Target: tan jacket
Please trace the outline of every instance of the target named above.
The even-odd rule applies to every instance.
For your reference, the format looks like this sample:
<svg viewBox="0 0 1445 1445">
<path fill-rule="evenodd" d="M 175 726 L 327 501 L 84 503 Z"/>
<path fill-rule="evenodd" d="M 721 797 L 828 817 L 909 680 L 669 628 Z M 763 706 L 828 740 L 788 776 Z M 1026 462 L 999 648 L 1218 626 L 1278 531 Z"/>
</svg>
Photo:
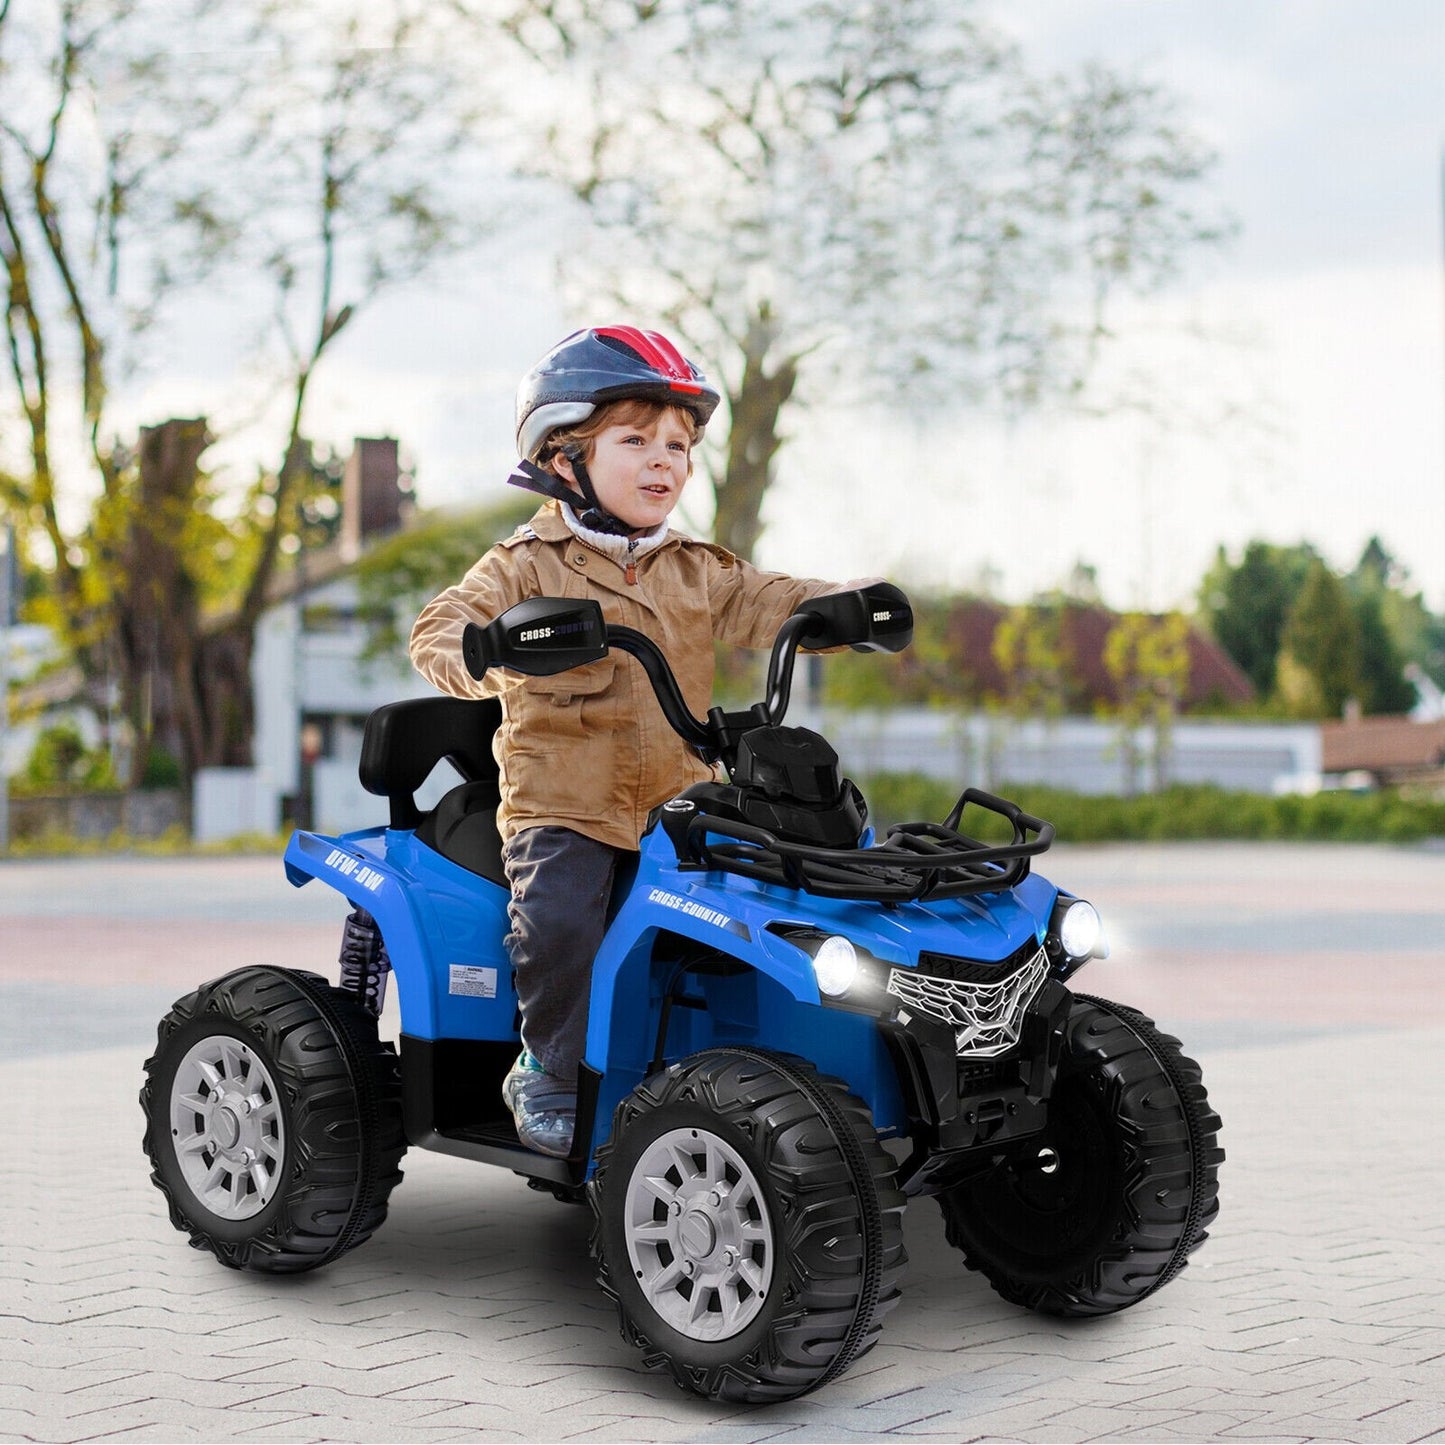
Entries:
<svg viewBox="0 0 1445 1445">
<path fill-rule="evenodd" d="M 499 826 L 504 839 L 525 828 L 547 825 L 566 827 L 613 846 L 636 849 L 650 810 L 712 772 L 667 725 L 645 674 L 635 660 L 616 651 L 597 663 L 549 677 L 529 677 L 494 669 L 480 683 L 469 675 L 462 660 L 461 637 L 466 622 L 486 623 L 522 599 L 539 596 L 597 599 L 608 622 L 632 627 L 652 637 L 668 659 L 691 711 L 701 719 L 711 704 L 714 639 L 750 647 L 769 647 L 780 623 L 808 598 L 836 590 L 837 584 L 761 571 L 722 548 L 674 533 L 635 564 L 636 583 L 628 583 L 622 566 L 573 535 L 555 502 L 548 502 L 530 521 L 486 553 L 459 584 L 441 593 L 421 611 L 410 636 L 410 656 L 418 671 L 441 691 L 460 697 L 501 696 L 505 716 L 494 745 L 502 775 Z"/>
</svg>

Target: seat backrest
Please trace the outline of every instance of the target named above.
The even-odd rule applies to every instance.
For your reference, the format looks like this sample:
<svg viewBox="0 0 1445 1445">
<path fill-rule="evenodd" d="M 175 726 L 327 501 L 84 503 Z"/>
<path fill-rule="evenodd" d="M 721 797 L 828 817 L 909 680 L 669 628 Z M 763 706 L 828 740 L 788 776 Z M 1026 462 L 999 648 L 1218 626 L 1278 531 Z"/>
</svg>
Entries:
<svg viewBox="0 0 1445 1445">
<path fill-rule="evenodd" d="M 413 796 L 439 761 L 446 758 L 467 782 L 497 777 L 499 769 L 492 752 L 492 739 L 501 721 L 501 703 L 495 699 L 462 699 L 447 697 L 428 697 L 387 704 L 374 710 L 366 720 L 359 771 L 361 784 L 368 792 L 389 798 L 392 828 L 414 829 L 422 816 Z"/>
<path fill-rule="evenodd" d="M 497 827 L 496 817 L 500 796 L 498 780 L 494 778 L 462 783 L 447 792 L 432 811 L 423 817 L 416 830 L 416 839 L 456 864 L 505 888 L 509 887 L 502 856 L 502 840 Z"/>
</svg>

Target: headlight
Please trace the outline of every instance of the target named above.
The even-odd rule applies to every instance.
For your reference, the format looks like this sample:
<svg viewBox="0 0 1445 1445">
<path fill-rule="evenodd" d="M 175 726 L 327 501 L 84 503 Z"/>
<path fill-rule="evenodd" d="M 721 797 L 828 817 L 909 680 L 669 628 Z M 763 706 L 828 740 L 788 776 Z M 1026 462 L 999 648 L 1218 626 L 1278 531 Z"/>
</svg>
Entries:
<svg viewBox="0 0 1445 1445">
<path fill-rule="evenodd" d="M 813 925 L 778 920 L 767 925 L 767 931 L 806 955 L 812 967 L 814 981 L 823 1004 L 847 1010 L 874 1013 L 886 1002 L 888 981 L 891 965 L 873 953 L 865 944 Z"/>
<path fill-rule="evenodd" d="M 1071 900 L 1061 907 L 1055 918 L 1056 933 L 1065 956 L 1073 960 L 1082 960 L 1095 956 L 1107 956 L 1107 950 L 1104 946 L 1102 925 L 1098 913 L 1091 904 L 1083 900 Z"/>
<path fill-rule="evenodd" d="M 856 950 L 850 940 L 840 935 L 833 935 L 824 939 L 818 947 L 812 961 L 818 988 L 824 994 L 835 999 L 845 994 L 855 981 L 858 971 L 858 959 Z"/>
</svg>

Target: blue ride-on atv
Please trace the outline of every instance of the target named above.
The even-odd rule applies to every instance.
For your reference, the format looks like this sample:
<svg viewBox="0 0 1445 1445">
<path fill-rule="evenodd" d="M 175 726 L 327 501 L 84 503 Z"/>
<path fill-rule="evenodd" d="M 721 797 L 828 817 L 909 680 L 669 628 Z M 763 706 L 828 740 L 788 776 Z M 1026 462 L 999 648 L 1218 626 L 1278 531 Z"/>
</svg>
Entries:
<svg viewBox="0 0 1445 1445">
<path fill-rule="evenodd" d="M 696 784 L 657 810 L 630 878 L 620 881 L 594 969 L 573 1154 L 560 1160 L 520 1145 L 499 1087 L 519 1048 L 518 1007 L 505 948 L 508 897 L 496 824 L 498 702 L 437 697 L 382 706 L 367 721 L 360 781 L 390 802 L 390 825 L 334 837 L 297 831 L 284 860 L 292 884 L 320 879 L 348 898 L 337 987 L 315 975 L 265 965 L 239 969 L 182 998 L 162 1021 L 142 1093 L 146 1148 L 175 1225 L 229 1266 L 285 1273 L 328 1263 L 366 1240 L 383 1221 L 407 1143 L 506 1168 L 559 1197 L 591 1202 L 599 1282 L 618 1307 L 624 1335 L 687 1390 L 735 1401 L 784 1400 L 833 1379 L 875 1343 L 905 1271 L 902 1213 L 909 1196 L 935 1195 L 951 1242 L 1006 1300 L 1060 1316 L 1095 1316 L 1135 1304 L 1178 1275 L 1217 1212 L 1218 1126 L 1196 1063 L 1139 1011 L 1069 990 L 1073 972 L 1104 949 L 1096 911 L 1031 871 L 1054 829 L 997 796 L 967 788 L 946 822 L 897 825 L 876 841 L 862 797 L 821 735 L 783 725 L 797 647 L 898 651 L 912 638 L 912 612 L 899 589 L 883 584 L 812 600 L 779 629 L 763 704 L 694 719 L 660 650 L 639 631 L 605 624 L 596 603 L 533 598 L 463 637 L 467 667 L 549 676 L 623 650 L 644 668 L 670 725 L 730 780 Z M 464 779 L 424 813 L 413 795 L 444 758 Z M 379 1040 L 377 1021 L 389 972 L 399 988 L 400 1049 Z"/>
</svg>

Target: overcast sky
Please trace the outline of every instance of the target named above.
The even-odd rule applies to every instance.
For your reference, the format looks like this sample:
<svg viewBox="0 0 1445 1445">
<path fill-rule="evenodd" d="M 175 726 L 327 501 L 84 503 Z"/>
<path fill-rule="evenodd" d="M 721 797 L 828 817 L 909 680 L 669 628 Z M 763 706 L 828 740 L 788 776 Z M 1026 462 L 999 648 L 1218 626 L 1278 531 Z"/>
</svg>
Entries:
<svg viewBox="0 0 1445 1445">
<path fill-rule="evenodd" d="M 1202 543 L 1260 534 L 1284 541 L 1310 537 L 1338 564 L 1350 564 L 1371 532 L 1380 532 L 1438 608 L 1445 605 L 1445 294 L 1442 286 L 1441 163 L 1445 129 L 1445 4 L 1423 0 L 1030 0 L 997 9 L 1035 55 L 1072 63 L 1092 54 L 1158 79 L 1179 93 L 1196 128 L 1218 148 L 1217 190 L 1242 227 L 1223 264 L 1205 269 L 1185 302 L 1201 319 L 1252 338 L 1241 361 L 1240 399 L 1258 396 L 1261 427 L 1235 426 L 1234 435 L 1155 437 L 1155 455 L 1133 427 L 1137 484 L 1152 494 L 1157 523 L 1151 558 L 1135 552 L 1134 573 L 1147 572 L 1155 601 L 1168 601 L 1180 567 L 1190 576 Z M 1069 474 L 1077 436 L 1046 464 Z M 1124 428 L 1106 428 L 1128 456 Z M 1084 451 L 1099 477 L 1100 448 Z M 1128 485 L 1119 484 L 1115 504 L 1128 500 Z M 1231 367 L 1215 378 L 1223 394 Z"/>
<path fill-rule="evenodd" d="M 1185 606 L 1219 542 L 1236 551 L 1249 537 L 1316 542 L 1335 566 L 1349 567 L 1373 532 L 1405 563 L 1435 609 L 1445 608 L 1445 298 L 1442 288 L 1441 152 L 1445 134 L 1445 0 L 999 0 L 991 10 L 1038 64 L 1073 67 L 1090 57 L 1161 82 L 1181 96 L 1183 117 L 1220 151 L 1214 192 L 1240 223 L 1239 239 L 1157 302 L 1122 313 L 1112 370 L 1143 378 L 1157 415 L 1086 421 L 1039 415 L 1007 428 L 985 417 L 962 418 L 939 431 L 901 431 L 884 413 L 811 418 L 784 452 L 759 560 L 797 573 L 845 577 L 886 572 L 906 580 L 963 586 L 988 577 L 1013 598 L 1063 582 L 1077 560 L 1096 566 L 1107 599 L 1117 605 Z M 363 314 L 316 380 L 310 431 L 340 441 L 354 434 L 396 434 L 417 462 L 419 500 L 434 506 L 496 496 L 512 458 L 511 403 L 518 374 L 575 322 L 558 307 L 545 263 L 493 271 L 486 262 Z M 174 373 L 136 401 L 175 414 L 183 404 Z M 1182 325 L 1205 329 L 1206 344 L 1177 340 Z M 212 409 L 199 379 L 192 405 Z"/>
<path fill-rule="evenodd" d="M 931 437 L 906 455 L 910 497 L 926 495 L 952 522 L 949 556 L 940 558 L 927 518 L 909 517 L 896 569 L 916 558 L 923 573 L 967 584 L 981 567 L 997 569 L 1014 596 L 1063 581 L 1077 557 L 1097 567 L 1108 600 L 1118 605 L 1185 606 L 1219 542 L 1236 552 L 1249 537 L 1316 542 L 1335 566 L 1351 566 L 1371 533 L 1380 533 L 1437 609 L 1445 606 L 1445 295 L 1442 285 L 1441 152 L 1445 134 L 1445 3 L 1418 0 L 1029 0 L 993 8 L 1037 61 L 1071 66 L 1093 57 L 1163 83 L 1180 95 L 1185 116 L 1220 152 L 1214 191 L 1240 223 L 1238 239 L 1158 302 L 1123 314 L 1113 367 L 1138 372 L 1168 421 L 1132 416 L 1088 423 L 1057 417 L 1032 417 L 1010 430 L 979 423 L 943 451 Z M 890 543 L 900 490 L 864 488 L 853 516 L 862 533 Z M 959 450 L 965 454 L 963 485 L 929 486 Z M 1203 346 L 1167 339 L 1180 323 L 1198 324 L 1215 338 Z M 798 487 L 789 493 L 800 526 L 805 512 Z M 833 451 L 843 469 L 850 450 L 840 443 Z M 887 465 L 881 448 L 867 463 Z"/>
</svg>

